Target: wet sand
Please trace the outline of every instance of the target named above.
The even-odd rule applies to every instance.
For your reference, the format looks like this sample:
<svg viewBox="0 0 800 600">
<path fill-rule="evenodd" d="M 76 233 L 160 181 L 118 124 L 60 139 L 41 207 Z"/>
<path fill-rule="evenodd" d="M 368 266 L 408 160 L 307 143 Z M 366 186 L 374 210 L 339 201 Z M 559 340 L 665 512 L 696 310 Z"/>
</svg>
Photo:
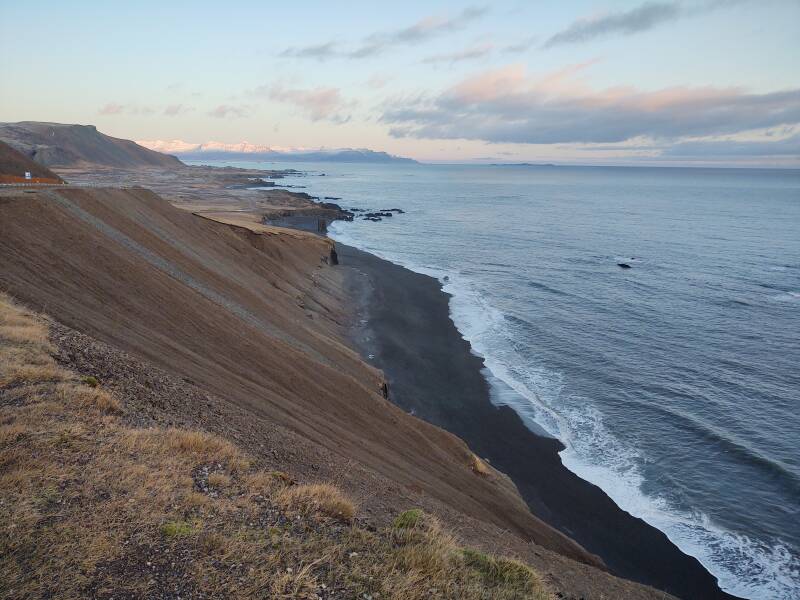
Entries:
<svg viewBox="0 0 800 600">
<path fill-rule="evenodd" d="M 492 405 L 487 382 L 481 373 L 483 360 L 471 352 L 470 344 L 462 338 L 449 316 L 449 297 L 436 279 L 413 272 L 347 245 L 337 244 L 339 260 L 344 269 L 355 315 L 351 335 L 354 344 L 369 363 L 384 371 L 389 387 L 389 399 L 398 406 L 463 438 L 474 452 L 511 477 L 534 514 L 579 542 L 588 550 L 600 556 L 614 574 L 647 584 L 683 598 L 735 598 L 719 590 L 716 579 L 695 559 L 682 553 L 663 533 L 619 508 L 600 488 L 579 478 L 562 465 L 558 452 L 564 447 L 556 440 L 534 434 L 511 408 Z"/>
</svg>

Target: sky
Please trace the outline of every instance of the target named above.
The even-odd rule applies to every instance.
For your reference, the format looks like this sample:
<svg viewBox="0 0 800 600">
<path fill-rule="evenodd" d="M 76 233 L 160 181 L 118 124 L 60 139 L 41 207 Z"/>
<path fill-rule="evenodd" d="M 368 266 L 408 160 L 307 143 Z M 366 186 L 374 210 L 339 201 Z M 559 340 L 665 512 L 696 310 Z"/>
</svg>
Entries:
<svg viewBox="0 0 800 600">
<path fill-rule="evenodd" d="M 29 120 L 89 124 L 110 135 L 147 142 L 168 151 L 208 142 L 290 148 L 368 148 L 432 162 L 529 162 L 800 167 L 800 0 L 578 0 L 476 3 L 407 1 L 395 3 L 364 2 L 148 1 L 39 1 L 34 3 L 0 0 L 0 122 Z"/>
</svg>

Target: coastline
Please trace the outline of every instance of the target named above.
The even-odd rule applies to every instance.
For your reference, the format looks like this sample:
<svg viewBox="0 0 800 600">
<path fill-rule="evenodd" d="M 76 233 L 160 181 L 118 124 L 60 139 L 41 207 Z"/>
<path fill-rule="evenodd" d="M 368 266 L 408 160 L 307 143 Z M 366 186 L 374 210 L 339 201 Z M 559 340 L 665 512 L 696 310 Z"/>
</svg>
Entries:
<svg viewBox="0 0 800 600">
<path fill-rule="evenodd" d="M 147 189 L 63 188 L 2 192 L 0 252 L 4 257 L 0 286 L 24 304 L 47 312 L 53 320 L 60 361 L 98 379 L 105 388 L 120 392 L 134 425 L 185 426 L 218 434 L 246 448 L 265 469 L 287 473 L 295 482 L 335 482 L 358 502 L 360 523 L 378 529 L 392 523 L 399 512 L 414 508 L 435 516 L 463 543 L 487 553 L 513 556 L 534 568 L 559 598 L 595 598 L 666 599 L 668 594 L 609 574 L 598 558 L 530 512 L 511 479 L 479 460 L 460 438 L 409 415 L 380 395 L 384 375 L 362 360 L 344 334 L 353 305 L 343 287 L 349 272 L 328 261 L 333 242 L 317 235 L 260 225 L 251 219 L 225 217 L 221 221 L 179 209 Z"/>
<path fill-rule="evenodd" d="M 513 480 L 534 515 L 567 534 L 591 552 L 601 557 L 612 573 L 687 598 L 736 598 L 720 590 L 717 580 L 694 558 L 683 553 L 659 530 L 619 508 L 600 488 L 578 477 L 563 465 L 558 453 L 564 448 L 558 440 L 534 434 L 512 408 L 491 403 L 488 383 L 482 373 L 483 359 L 472 353 L 470 345 L 455 327 L 449 312 L 449 297 L 438 280 L 337 242 L 340 264 L 346 271 L 347 288 L 354 310 L 351 340 L 367 362 L 384 371 L 389 387 L 389 398 L 394 404 L 464 439 L 471 449 Z"/>
</svg>

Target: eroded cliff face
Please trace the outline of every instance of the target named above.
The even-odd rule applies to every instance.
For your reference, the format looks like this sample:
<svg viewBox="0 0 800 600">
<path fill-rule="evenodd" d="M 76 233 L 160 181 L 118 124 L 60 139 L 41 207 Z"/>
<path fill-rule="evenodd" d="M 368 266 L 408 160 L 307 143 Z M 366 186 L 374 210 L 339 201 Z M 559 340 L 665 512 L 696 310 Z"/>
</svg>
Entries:
<svg viewBox="0 0 800 600">
<path fill-rule="evenodd" d="M 271 229 L 259 232 L 211 221 L 180 210 L 145 189 L 58 189 L 30 192 L 0 191 L 0 288 L 73 329 L 123 351 L 234 405 L 244 415 L 280 426 L 357 469 L 392 483 L 396 490 L 374 490 L 374 495 L 410 490 L 476 522 L 482 522 L 580 562 L 597 565 L 600 561 L 574 542 L 532 516 L 508 478 L 488 467 L 476 469 L 476 459 L 461 440 L 396 408 L 382 396 L 383 377 L 343 343 L 342 327 L 348 317 L 338 270 L 331 263 L 331 241 L 309 234 Z"/>
</svg>

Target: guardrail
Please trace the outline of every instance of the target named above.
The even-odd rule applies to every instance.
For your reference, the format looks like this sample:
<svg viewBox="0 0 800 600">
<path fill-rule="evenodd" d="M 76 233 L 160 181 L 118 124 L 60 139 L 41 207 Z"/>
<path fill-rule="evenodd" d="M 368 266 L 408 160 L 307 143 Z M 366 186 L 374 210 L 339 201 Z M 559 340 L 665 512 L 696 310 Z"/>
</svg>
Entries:
<svg viewBox="0 0 800 600">
<path fill-rule="evenodd" d="M 109 183 L 90 183 L 65 183 L 61 184 L 47 183 L 0 183 L 0 188 L 31 187 L 47 187 L 52 188 L 56 187 L 77 188 L 104 188 L 125 189 L 129 189 L 137 186 L 121 185 L 117 185 Z"/>
<path fill-rule="evenodd" d="M 56 183 L 42 183 L 32 182 L 30 183 L 0 183 L 0 187 L 33 187 L 46 186 L 50 187 L 57 186 L 63 186 L 68 184 Z"/>
</svg>

